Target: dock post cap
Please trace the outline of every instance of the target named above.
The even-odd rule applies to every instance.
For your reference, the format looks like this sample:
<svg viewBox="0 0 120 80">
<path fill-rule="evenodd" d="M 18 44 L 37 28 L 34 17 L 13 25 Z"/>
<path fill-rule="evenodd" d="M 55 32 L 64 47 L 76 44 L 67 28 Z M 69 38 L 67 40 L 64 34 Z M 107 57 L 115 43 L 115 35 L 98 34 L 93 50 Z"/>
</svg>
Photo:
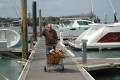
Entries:
<svg viewBox="0 0 120 80">
<path fill-rule="evenodd" d="M 81 39 L 82 42 L 87 42 L 89 40 L 85 39 Z"/>
</svg>

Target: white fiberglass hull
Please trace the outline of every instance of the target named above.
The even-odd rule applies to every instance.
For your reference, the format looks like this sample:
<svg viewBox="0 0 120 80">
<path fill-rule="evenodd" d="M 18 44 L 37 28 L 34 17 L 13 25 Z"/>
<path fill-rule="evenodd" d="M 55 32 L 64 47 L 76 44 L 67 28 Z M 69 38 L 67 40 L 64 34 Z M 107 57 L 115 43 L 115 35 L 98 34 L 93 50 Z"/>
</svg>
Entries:
<svg viewBox="0 0 120 80">
<path fill-rule="evenodd" d="M 64 27 L 66 28 L 61 28 L 56 30 L 58 38 L 60 38 L 60 32 L 63 32 L 63 39 L 68 38 L 70 38 L 72 36 L 76 38 L 77 37 L 84 31 L 88 29 L 88 27 Z"/>
<path fill-rule="evenodd" d="M 82 41 L 80 40 L 86 39 L 84 40 L 88 40 L 87 43 L 87 47 L 88 49 L 92 49 L 96 48 L 101 49 L 108 48 L 106 49 L 115 48 L 120 48 L 120 23 L 116 23 L 114 24 L 106 25 L 102 25 L 98 27 L 99 26 L 95 27 L 95 26 L 90 28 L 84 32 L 73 42 L 68 42 L 69 45 L 75 48 L 82 48 Z"/>
<path fill-rule="evenodd" d="M 63 32 L 63 39 L 68 38 L 72 38 L 70 37 L 74 38 L 73 37 L 75 38 L 78 37 L 81 33 L 89 28 L 89 24 L 93 24 L 95 23 L 88 20 L 70 20 L 70 24 L 65 26 L 65 25 L 59 27 L 59 29 L 56 29 L 57 35 L 59 39 L 60 37 L 60 32 Z"/>
<path fill-rule="evenodd" d="M 87 49 L 109 49 L 116 48 L 120 48 L 120 43 L 93 43 L 91 44 L 87 44 Z M 73 42 L 69 42 L 68 44 L 72 47 L 79 49 L 82 49 L 82 44 L 77 44 Z"/>
<path fill-rule="evenodd" d="M 7 44 L 7 48 L 13 47 L 18 44 L 18 43 L 20 40 L 20 36 L 16 31 L 8 29 L 0 29 L 0 43 L 6 42 Z"/>
</svg>

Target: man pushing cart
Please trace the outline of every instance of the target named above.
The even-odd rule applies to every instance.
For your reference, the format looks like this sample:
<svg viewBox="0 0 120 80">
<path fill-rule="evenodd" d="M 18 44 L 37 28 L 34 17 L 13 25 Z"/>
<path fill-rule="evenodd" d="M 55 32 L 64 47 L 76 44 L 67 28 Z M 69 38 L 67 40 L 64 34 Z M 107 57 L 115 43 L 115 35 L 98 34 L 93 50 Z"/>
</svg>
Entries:
<svg viewBox="0 0 120 80">
<path fill-rule="evenodd" d="M 57 42 L 58 39 L 56 31 L 53 29 L 52 28 L 52 24 L 48 23 L 47 23 L 44 30 L 40 33 L 40 37 L 43 36 L 45 37 L 46 51 L 46 55 L 45 56 L 47 57 L 45 57 L 47 65 L 50 64 L 48 65 L 54 64 L 58 64 L 56 61 L 58 60 L 58 63 L 60 61 L 61 62 L 59 59 L 62 57 L 58 57 L 58 55 L 57 57 L 58 53 L 53 55 L 52 52 L 56 52 L 55 51 L 56 47 L 58 40 Z M 50 52 L 51 49 L 54 49 L 54 51 L 53 50 Z M 46 65 L 45 69 L 45 71 L 47 67 Z M 54 61 L 52 61 L 53 58 Z M 60 58 L 58 59 L 56 58 Z M 51 59 L 51 60 L 50 61 L 50 59 Z"/>
</svg>

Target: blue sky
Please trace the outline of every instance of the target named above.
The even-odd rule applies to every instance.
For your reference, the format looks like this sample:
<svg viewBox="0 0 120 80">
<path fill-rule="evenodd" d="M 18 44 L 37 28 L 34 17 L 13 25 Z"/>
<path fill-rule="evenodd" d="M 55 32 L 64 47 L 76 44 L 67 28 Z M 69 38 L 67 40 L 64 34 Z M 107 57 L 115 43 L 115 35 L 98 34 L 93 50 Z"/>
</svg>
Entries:
<svg viewBox="0 0 120 80">
<path fill-rule="evenodd" d="M 83 13 L 89 13 L 91 10 L 91 0 L 27 0 L 28 12 L 32 13 L 32 2 L 35 1 L 37 2 L 37 13 L 38 15 L 38 10 L 41 9 L 42 11 L 42 16 L 46 17 L 49 16 L 62 16 L 77 15 Z M 0 0 L 0 17 L 17 17 L 17 15 L 20 16 L 21 0 Z M 108 19 L 108 21 L 113 21 L 113 11 L 110 5 L 109 0 L 93 0 L 93 10 L 96 15 L 102 20 L 104 20 L 104 15 L 106 12 Z M 114 8 L 117 13 L 117 16 L 120 20 L 120 0 L 111 0 L 112 4 Z"/>
</svg>

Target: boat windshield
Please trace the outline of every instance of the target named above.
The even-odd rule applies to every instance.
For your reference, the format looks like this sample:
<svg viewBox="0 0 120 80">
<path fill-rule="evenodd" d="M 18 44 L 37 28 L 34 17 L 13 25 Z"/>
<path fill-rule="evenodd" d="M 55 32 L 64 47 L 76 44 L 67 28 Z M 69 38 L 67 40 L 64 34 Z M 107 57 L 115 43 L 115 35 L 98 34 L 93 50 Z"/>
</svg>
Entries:
<svg viewBox="0 0 120 80">
<path fill-rule="evenodd" d="M 63 24 L 67 25 L 71 24 L 71 21 L 64 21 Z"/>
<path fill-rule="evenodd" d="M 92 35 L 94 33 L 96 33 L 94 32 L 98 30 L 98 28 L 91 28 L 89 32 L 88 31 L 88 35 Z"/>
<path fill-rule="evenodd" d="M 76 22 L 80 25 L 87 25 L 92 24 L 92 22 L 84 21 L 78 21 Z"/>
<path fill-rule="evenodd" d="M 69 25 L 72 26 L 74 23 L 74 21 L 71 21 Z"/>
</svg>

